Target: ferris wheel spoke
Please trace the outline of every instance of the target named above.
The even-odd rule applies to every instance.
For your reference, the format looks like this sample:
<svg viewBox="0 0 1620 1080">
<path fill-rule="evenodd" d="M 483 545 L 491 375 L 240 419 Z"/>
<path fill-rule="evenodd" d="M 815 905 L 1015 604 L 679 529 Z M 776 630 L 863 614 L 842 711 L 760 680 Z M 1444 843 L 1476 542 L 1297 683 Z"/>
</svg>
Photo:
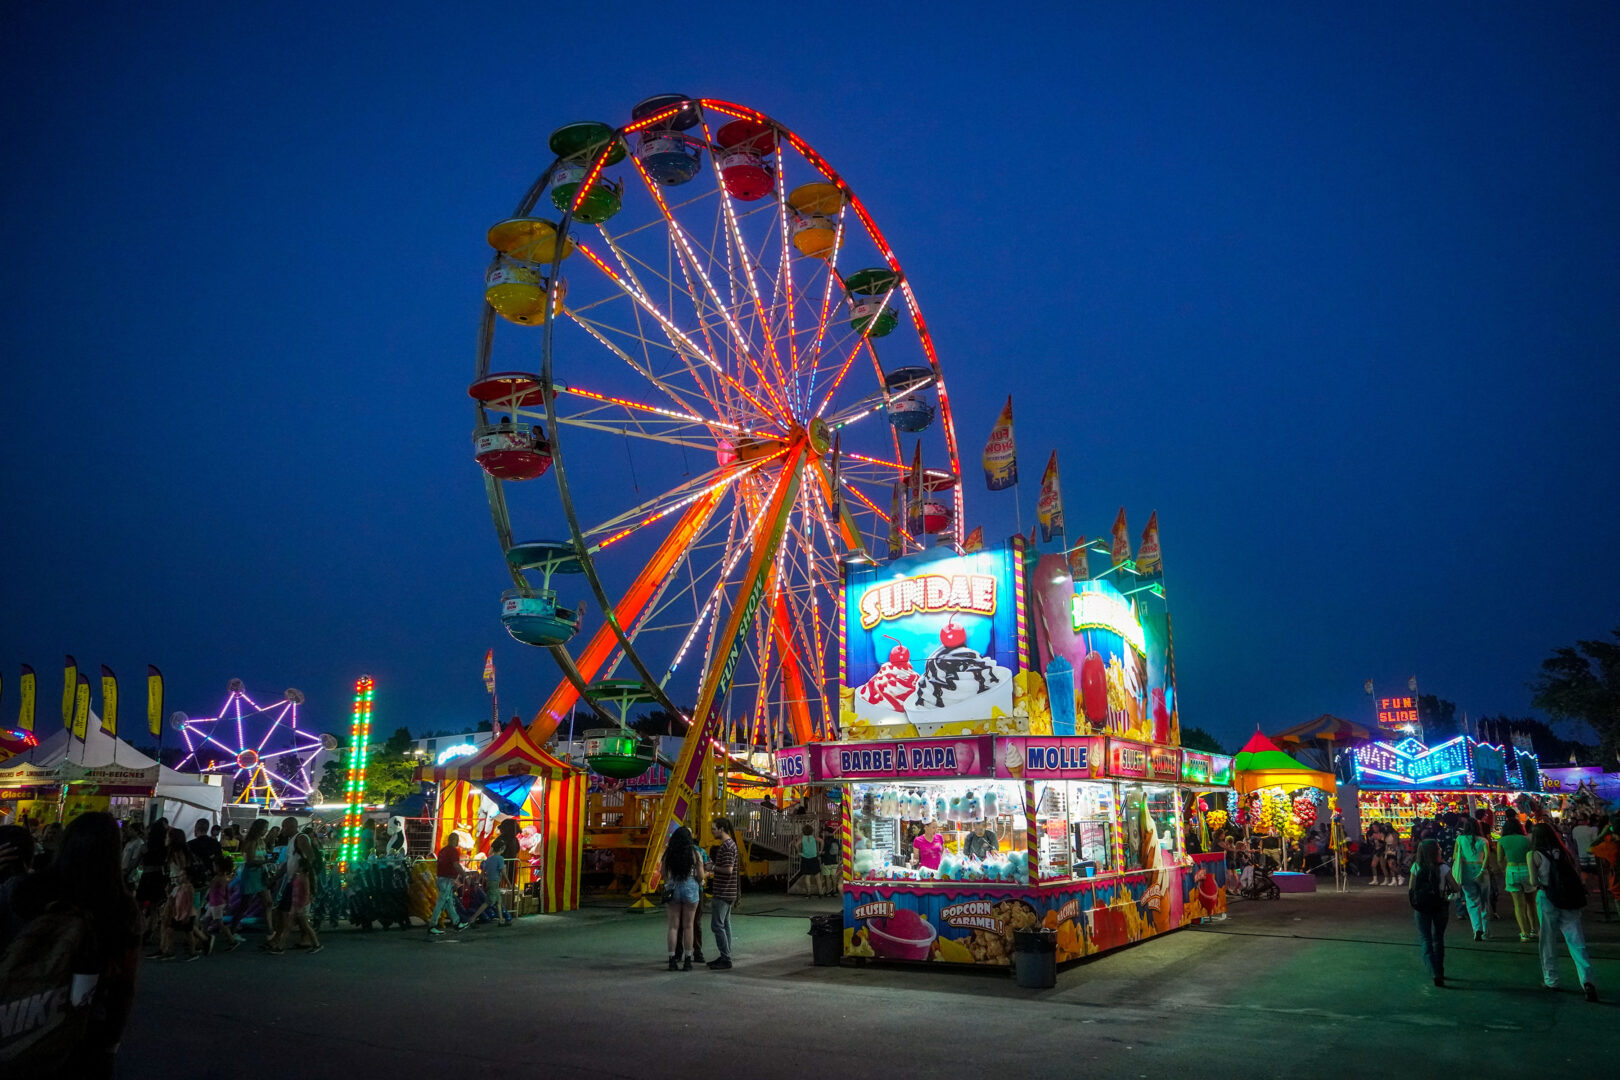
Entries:
<svg viewBox="0 0 1620 1080">
<path fill-rule="evenodd" d="M 760 468 L 773 456 L 743 467 L 720 466 L 596 525 L 582 531 L 583 536 L 590 537 L 611 533 L 606 539 L 588 549 L 593 554 L 703 497 L 720 491 Z M 632 525 L 627 524 L 639 516 L 641 520 Z M 787 453 L 785 449 L 777 454 Z"/>
<path fill-rule="evenodd" d="M 724 380 L 745 400 L 755 407 L 762 417 L 769 417 L 786 426 L 780 413 L 769 408 L 736 379 L 711 355 L 699 347 L 647 298 L 627 285 L 612 268 L 580 241 L 577 246 L 595 265 L 662 326 L 673 342 L 679 342 L 679 350 L 704 363 Z"/>
<path fill-rule="evenodd" d="M 650 360 L 645 364 L 639 362 L 625 350 L 608 339 L 604 331 L 619 333 L 638 342 L 645 348 L 649 344 L 643 336 L 592 321 L 579 318 L 572 313 L 566 313 L 582 329 L 625 363 L 642 378 L 659 389 L 682 411 L 701 407 L 697 402 L 687 399 L 690 392 L 681 386 L 653 372 Z M 698 392 L 717 416 L 730 411 L 722 406 L 714 397 L 707 381 L 701 377 L 684 352 L 672 349 L 676 356 L 683 362 L 697 387 Z"/>
<path fill-rule="evenodd" d="M 282 720 L 291 704 L 290 701 L 281 709 L 271 721 L 263 737 L 255 748 L 255 752 L 261 752 L 271 737 L 280 726 Z"/>
</svg>

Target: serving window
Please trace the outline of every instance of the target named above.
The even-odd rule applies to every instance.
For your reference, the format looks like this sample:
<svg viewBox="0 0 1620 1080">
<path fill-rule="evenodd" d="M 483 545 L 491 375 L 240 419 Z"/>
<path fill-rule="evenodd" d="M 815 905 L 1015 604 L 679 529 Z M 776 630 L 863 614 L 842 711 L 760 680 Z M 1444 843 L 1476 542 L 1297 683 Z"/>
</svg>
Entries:
<svg viewBox="0 0 1620 1080">
<path fill-rule="evenodd" d="M 1117 825 L 1114 784 L 1077 781 L 1051 781 L 1037 786 L 1037 832 L 1040 844 L 1039 873 L 1042 881 L 1094 876 L 1114 871 L 1114 838 Z"/>
<path fill-rule="evenodd" d="M 1128 872 L 1164 866 L 1180 858 L 1181 853 L 1178 829 L 1179 812 L 1177 790 L 1173 787 L 1136 783 L 1121 783 L 1120 788 L 1122 811 L 1124 862 L 1122 869 Z"/>
<path fill-rule="evenodd" d="M 880 881 L 948 880 L 1028 883 L 1029 872 L 1022 784 L 1004 780 L 980 779 L 917 783 L 871 782 L 851 784 L 852 860 L 853 879 Z"/>
</svg>

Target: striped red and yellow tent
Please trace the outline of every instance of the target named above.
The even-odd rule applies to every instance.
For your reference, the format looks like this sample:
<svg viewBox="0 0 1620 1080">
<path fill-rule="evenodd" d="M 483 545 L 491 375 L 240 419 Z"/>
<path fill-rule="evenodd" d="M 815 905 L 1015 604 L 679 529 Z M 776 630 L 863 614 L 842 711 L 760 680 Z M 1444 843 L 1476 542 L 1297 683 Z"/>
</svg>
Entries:
<svg viewBox="0 0 1620 1080">
<path fill-rule="evenodd" d="M 585 802 L 588 774 L 558 759 L 532 740 L 522 723 L 510 723 L 492 742 L 475 753 L 421 770 L 424 777 L 440 784 L 439 833 L 443 835 L 465 820 L 474 820 L 483 798 L 476 785 L 511 777 L 531 776 L 535 779 L 522 804 L 522 818 L 532 822 L 541 835 L 541 910 L 549 913 L 579 908 L 584 839 Z M 474 836 L 482 850 L 487 838 Z"/>
</svg>

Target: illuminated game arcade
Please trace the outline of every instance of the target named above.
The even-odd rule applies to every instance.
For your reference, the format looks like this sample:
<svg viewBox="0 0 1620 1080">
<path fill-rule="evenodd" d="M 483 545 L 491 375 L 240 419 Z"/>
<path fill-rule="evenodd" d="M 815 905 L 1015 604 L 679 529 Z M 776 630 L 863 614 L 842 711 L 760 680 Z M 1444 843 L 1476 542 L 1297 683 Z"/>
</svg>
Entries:
<svg viewBox="0 0 1620 1080">
<path fill-rule="evenodd" d="M 1378 741 L 1350 750 L 1351 783 L 1347 785 L 1355 799 L 1341 799 L 1341 804 L 1355 803 L 1361 830 L 1374 821 L 1387 821 L 1405 837 L 1417 818 L 1434 818 L 1446 811 L 1465 813 L 1486 806 L 1498 810 L 1514 803 L 1520 794 L 1540 795 L 1544 790 L 1539 763 L 1534 754 L 1518 748 L 1479 742 L 1468 736 L 1459 736 L 1432 748 L 1412 737 L 1393 744 Z"/>
<path fill-rule="evenodd" d="M 1062 553 L 1027 560 L 1022 539 L 962 556 L 940 548 L 877 565 L 848 566 L 844 580 L 841 740 L 778 752 L 782 781 L 843 785 L 845 956 L 921 962 L 1007 964 L 1014 931 L 1037 927 L 1055 930 L 1059 961 L 1112 949 L 1225 911 L 1223 857 L 1189 852 L 1185 813 L 1206 796 L 1226 791 L 1230 760 L 1181 752 L 1167 617 L 1159 590 L 1144 586 L 1127 593 L 1108 580 L 1076 580 Z"/>
</svg>

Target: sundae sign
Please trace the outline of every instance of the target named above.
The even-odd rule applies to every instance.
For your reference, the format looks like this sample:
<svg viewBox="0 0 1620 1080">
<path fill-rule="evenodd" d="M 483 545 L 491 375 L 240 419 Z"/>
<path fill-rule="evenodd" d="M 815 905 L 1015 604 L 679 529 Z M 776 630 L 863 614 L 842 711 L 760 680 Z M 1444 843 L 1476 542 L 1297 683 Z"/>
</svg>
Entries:
<svg viewBox="0 0 1620 1080">
<path fill-rule="evenodd" d="M 877 566 L 847 568 L 844 595 L 844 671 L 840 714 L 847 736 L 869 738 L 994 733 L 996 720 L 1014 715 L 1015 676 L 1020 672 L 1016 552 L 1005 546 L 962 555 L 939 548 Z"/>
</svg>

